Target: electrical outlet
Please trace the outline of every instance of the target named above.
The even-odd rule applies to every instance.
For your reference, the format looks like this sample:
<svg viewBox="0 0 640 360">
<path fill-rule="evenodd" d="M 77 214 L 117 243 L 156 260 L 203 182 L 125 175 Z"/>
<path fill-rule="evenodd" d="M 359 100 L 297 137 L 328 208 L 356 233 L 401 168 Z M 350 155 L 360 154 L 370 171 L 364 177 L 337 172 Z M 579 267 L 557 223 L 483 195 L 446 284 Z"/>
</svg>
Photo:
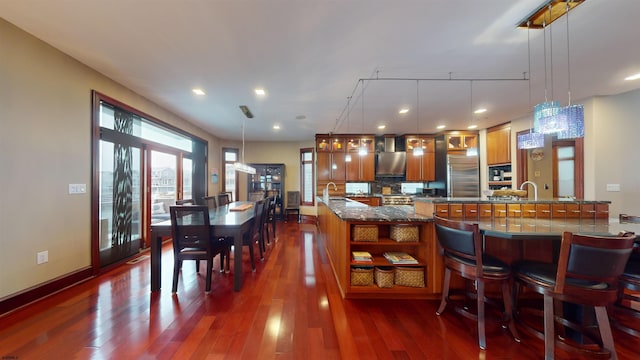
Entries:
<svg viewBox="0 0 640 360">
<path fill-rule="evenodd" d="M 37 264 L 43 264 L 48 262 L 48 251 L 37 252 Z"/>
</svg>

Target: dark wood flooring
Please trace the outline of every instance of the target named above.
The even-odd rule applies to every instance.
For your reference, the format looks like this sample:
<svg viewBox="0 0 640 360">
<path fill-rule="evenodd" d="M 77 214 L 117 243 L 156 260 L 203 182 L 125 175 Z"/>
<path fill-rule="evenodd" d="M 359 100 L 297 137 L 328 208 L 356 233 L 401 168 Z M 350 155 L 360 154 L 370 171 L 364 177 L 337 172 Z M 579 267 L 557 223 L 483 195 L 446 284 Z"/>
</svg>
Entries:
<svg viewBox="0 0 640 360">
<path fill-rule="evenodd" d="M 477 347 L 475 324 L 450 311 L 436 317 L 437 301 L 411 300 L 343 300 L 340 296 L 321 242 L 317 240 L 315 225 L 278 222 L 278 241 L 270 246 L 264 262 L 259 262 L 255 273 L 251 272 L 246 248 L 244 258 L 243 291 L 233 292 L 233 273 L 214 273 L 211 294 L 204 294 L 204 263 L 200 275 L 196 275 L 194 262 L 185 262 L 179 282 L 178 295 L 171 295 L 172 254 L 170 246 L 165 245 L 163 256 L 162 291 L 155 293 L 149 291 L 149 259 L 120 266 L 98 277 L 6 315 L 0 318 L 0 359 L 9 359 L 379 359 L 542 359 L 543 342 L 521 333 L 522 343 L 517 343 L 497 323 L 488 327 L 488 350 L 482 351 Z M 619 359 L 638 359 L 640 340 L 614 330 Z M 557 350 L 557 359 L 580 359 L 578 355 Z"/>
</svg>

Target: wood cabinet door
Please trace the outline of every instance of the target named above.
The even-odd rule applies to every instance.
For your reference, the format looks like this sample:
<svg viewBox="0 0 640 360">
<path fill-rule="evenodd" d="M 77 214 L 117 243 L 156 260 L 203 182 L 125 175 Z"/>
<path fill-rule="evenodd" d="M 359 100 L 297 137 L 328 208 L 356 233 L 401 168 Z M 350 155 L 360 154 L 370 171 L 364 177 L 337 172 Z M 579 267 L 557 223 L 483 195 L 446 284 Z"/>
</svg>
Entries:
<svg viewBox="0 0 640 360">
<path fill-rule="evenodd" d="M 421 175 L 422 159 L 423 156 L 415 156 L 411 153 L 407 153 L 406 160 L 406 181 L 422 181 Z"/>
<path fill-rule="evenodd" d="M 370 152 L 365 155 L 360 156 L 360 169 L 361 171 L 360 176 L 360 180 L 369 182 L 370 181 L 375 181 L 375 156 L 374 152 Z"/>
<path fill-rule="evenodd" d="M 351 156 L 351 161 L 345 162 L 346 176 L 346 180 L 351 181 L 360 181 L 360 157 L 357 153 L 347 154 Z"/>
<path fill-rule="evenodd" d="M 435 152 L 425 152 L 422 158 L 422 181 L 435 181 Z"/>
<path fill-rule="evenodd" d="M 344 181 L 346 178 L 346 170 L 345 153 L 335 153 L 335 152 L 330 155 L 332 155 L 331 174 L 332 180 L 340 181 Z"/>
<path fill-rule="evenodd" d="M 331 180 L 331 154 L 327 152 L 317 152 L 317 179 L 321 181 L 324 180 Z"/>
<path fill-rule="evenodd" d="M 510 127 L 504 127 L 493 131 L 488 131 L 486 137 L 487 147 L 486 145 L 487 155 L 487 161 L 488 165 L 498 164 L 502 164 L 511 162 L 510 151 Z"/>
</svg>

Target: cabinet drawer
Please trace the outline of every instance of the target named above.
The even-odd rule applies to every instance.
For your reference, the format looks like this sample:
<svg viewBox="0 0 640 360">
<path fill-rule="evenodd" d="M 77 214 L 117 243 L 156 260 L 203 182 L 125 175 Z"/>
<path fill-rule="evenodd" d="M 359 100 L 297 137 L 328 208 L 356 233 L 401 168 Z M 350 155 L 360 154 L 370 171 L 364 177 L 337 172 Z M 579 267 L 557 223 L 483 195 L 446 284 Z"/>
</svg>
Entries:
<svg viewBox="0 0 640 360">
<path fill-rule="evenodd" d="M 584 219 L 595 219 L 596 210 L 595 209 L 595 205 L 593 204 L 582 204 L 580 207 L 580 217 Z"/>
<path fill-rule="evenodd" d="M 507 204 L 507 216 L 510 218 L 518 218 L 522 216 L 522 208 L 521 204 Z"/>
<path fill-rule="evenodd" d="M 435 207 L 435 214 L 440 217 L 447 218 L 449 218 L 449 208 L 448 204 L 436 204 Z"/>
<path fill-rule="evenodd" d="M 523 204 L 522 207 L 522 217 L 527 218 L 535 218 L 537 214 L 536 205 L 537 204 Z"/>
<path fill-rule="evenodd" d="M 580 218 L 581 212 L 580 205 L 578 204 L 567 204 L 565 205 L 566 213 L 566 218 L 569 218 L 576 219 Z"/>
<path fill-rule="evenodd" d="M 478 218 L 478 205 L 476 204 L 465 204 L 463 205 L 464 213 L 464 219 L 467 220 L 477 220 Z"/>
<path fill-rule="evenodd" d="M 493 214 L 494 218 L 503 218 L 507 216 L 507 204 L 493 204 Z"/>
<path fill-rule="evenodd" d="M 551 216 L 551 208 L 550 204 L 536 204 L 536 214 L 537 218 L 549 219 Z"/>
<path fill-rule="evenodd" d="M 596 214 L 596 218 L 601 219 L 605 219 L 609 218 L 609 205 L 607 204 L 596 204 L 595 206 Z"/>
<path fill-rule="evenodd" d="M 479 204 L 479 208 L 478 206 L 479 212 L 479 217 L 482 218 L 491 218 L 493 214 L 492 209 L 492 205 L 490 204 Z"/>
<path fill-rule="evenodd" d="M 567 212 L 566 208 L 564 204 L 552 204 L 551 209 L 551 217 L 554 219 L 565 219 L 566 217 Z"/>
<path fill-rule="evenodd" d="M 463 208 L 462 204 L 449 204 L 449 214 L 450 218 L 455 219 L 462 219 L 463 217 Z"/>
</svg>

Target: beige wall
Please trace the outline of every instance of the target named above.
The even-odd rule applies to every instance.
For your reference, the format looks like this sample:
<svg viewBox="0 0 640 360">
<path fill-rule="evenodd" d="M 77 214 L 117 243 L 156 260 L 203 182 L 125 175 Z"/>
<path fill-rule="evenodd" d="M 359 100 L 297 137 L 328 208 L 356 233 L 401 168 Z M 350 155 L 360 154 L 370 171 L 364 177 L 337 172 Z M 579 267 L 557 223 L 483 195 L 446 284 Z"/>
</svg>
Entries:
<svg viewBox="0 0 640 360">
<path fill-rule="evenodd" d="M 94 89 L 209 141 L 209 166 L 219 166 L 220 156 L 219 140 L 162 108 L 0 19 L 0 155 L 0 299 L 53 279 L 90 266 L 90 191 L 80 195 L 68 195 L 68 183 L 78 183 L 91 184 L 91 90 Z M 49 250 L 49 263 L 36 266 L 36 252 Z M 209 192 L 218 191 L 210 188 Z"/>
<path fill-rule="evenodd" d="M 640 112 L 640 90 L 635 90 L 630 92 L 613 96 L 605 96 L 592 98 L 579 102 L 585 105 L 585 128 L 584 149 L 585 171 L 585 200 L 601 200 L 611 201 L 610 212 L 610 218 L 617 218 L 619 213 L 640 214 L 640 170 L 638 166 L 636 146 L 638 134 L 640 134 L 640 122 L 637 117 Z M 526 117 L 512 121 L 512 154 L 517 153 L 516 142 L 516 132 L 530 128 L 530 118 Z M 606 192 L 607 184 L 620 184 L 621 192 Z M 543 172 L 541 179 L 531 179 L 540 185 L 544 183 L 547 178 L 551 181 L 550 175 Z M 545 153 L 551 155 L 550 146 Z M 517 165 L 514 158 L 514 170 Z M 543 197 L 550 198 L 551 195 Z"/>
</svg>

